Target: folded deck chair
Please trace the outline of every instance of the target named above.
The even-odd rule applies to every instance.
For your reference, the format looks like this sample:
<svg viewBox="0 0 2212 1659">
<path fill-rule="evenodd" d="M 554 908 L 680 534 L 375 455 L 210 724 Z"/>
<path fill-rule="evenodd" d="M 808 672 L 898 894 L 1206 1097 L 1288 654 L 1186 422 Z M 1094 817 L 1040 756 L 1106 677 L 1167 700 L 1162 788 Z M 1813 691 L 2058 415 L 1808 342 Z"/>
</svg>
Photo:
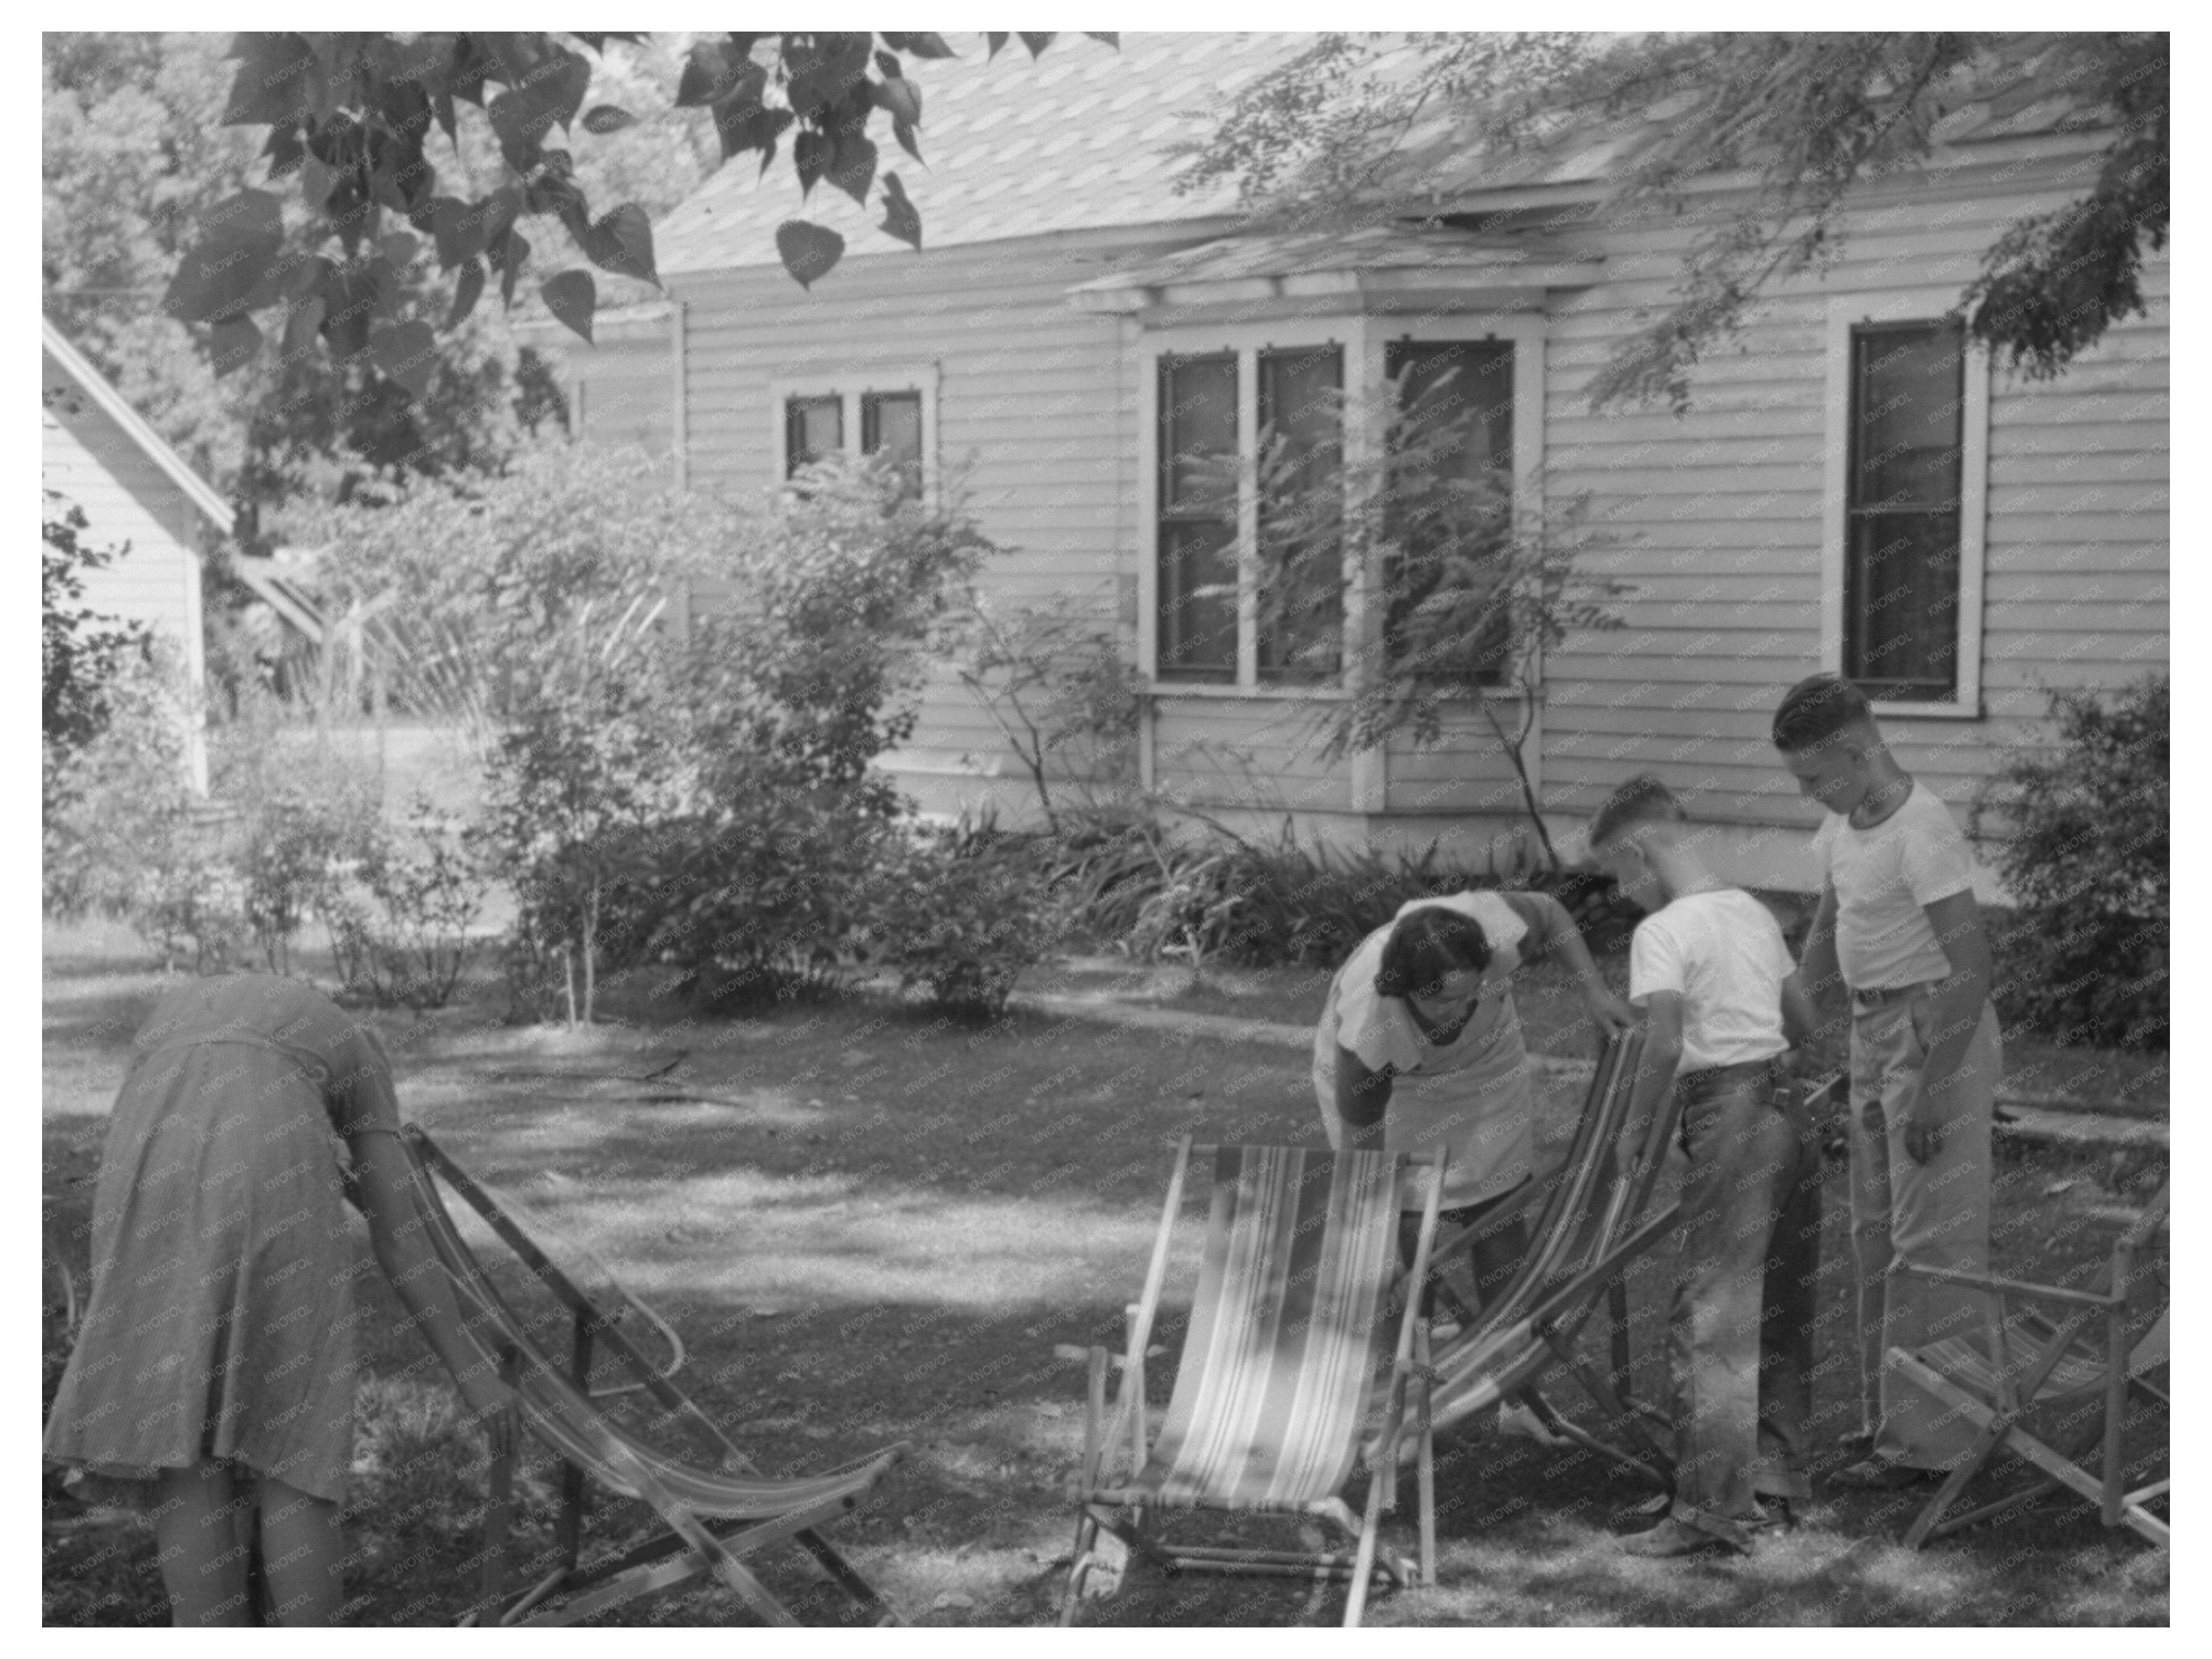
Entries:
<svg viewBox="0 0 2212 1659">
<path fill-rule="evenodd" d="M 818 1526 L 858 1507 L 908 1451 L 903 1443 L 817 1476 L 780 1480 L 762 1475 L 701 1408 L 641 1354 L 618 1325 L 590 1301 L 498 1204 L 418 1126 L 408 1125 L 400 1136 L 413 1170 L 417 1216 L 449 1282 L 481 1361 L 457 1380 L 467 1404 L 491 1424 L 494 1458 L 479 1598 L 468 1622 L 569 1624 L 608 1607 L 711 1573 L 772 1625 L 799 1622 L 738 1560 L 768 1544 L 791 1539 L 878 1625 L 902 1621 L 819 1534 Z M 570 1315 L 574 1340 L 566 1367 L 549 1357 L 506 1299 L 453 1224 L 434 1183 L 434 1174 L 465 1198 Z M 555 1569 L 517 1595 L 507 1583 L 515 1465 L 521 1431 L 550 1449 L 563 1467 Z M 612 1353 L 670 1419 L 685 1421 L 716 1449 L 720 1468 L 672 1456 L 610 1414 L 589 1387 L 595 1343 Z M 645 1542 L 585 1566 L 580 1560 L 588 1480 L 650 1507 L 666 1530 Z"/>
<path fill-rule="evenodd" d="M 1434 1353 L 1433 1422 L 1441 1429 L 1509 1397 L 1526 1404 L 1547 1427 L 1662 1490 L 1671 1486 L 1672 1462 L 1640 1420 L 1663 1415 L 1632 1398 L 1625 1276 L 1638 1257 L 1663 1235 L 1679 1212 L 1678 1204 L 1644 1215 L 1680 1119 L 1671 1090 L 1647 1126 L 1627 1122 L 1643 1048 L 1642 1032 L 1632 1030 L 1610 1039 L 1595 1068 L 1565 1161 L 1553 1182 L 1518 1273 Z M 1566 1368 L 1605 1415 L 1603 1426 L 1632 1443 L 1632 1451 L 1591 1432 L 1557 1411 L 1537 1389 L 1536 1378 L 1556 1364 Z M 1611 1365 L 1606 1372 L 1595 1370 L 1575 1352 L 1575 1338 L 1603 1299 L 1609 1308 Z M 1447 1260 L 1463 1234 L 1439 1238 L 1435 1256 Z M 1626 1138 L 1635 1141 L 1630 1156 L 1620 1156 Z"/>
<path fill-rule="evenodd" d="M 1978 1428 L 1973 1444 L 1905 1535 L 1911 1547 L 2012 1510 L 2063 1486 L 2096 1504 L 2106 1528 L 2124 1525 L 2154 1544 L 2170 1548 L 2170 1525 L 2148 1506 L 2170 1493 L 2171 1477 L 2130 1490 L 2120 1440 L 2129 1395 L 2138 1392 L 2171 1412 L 2170 1400 L 2145 1375 L 2168 1363 L 2170 1306 L 2160 1306 L 2142 1336 L 2130 1341 L 2130 1311 L 2148 1318 L 2149 1310 L 2131 1306 L 2136 1259 L 2166 1221 L 2169 1195 L 2163 1186 L 2145 1212 L 2122 1233 L 2106 1267 L 2087 1289 L 2071 1289 L 1899 1263 L 1898 1272 L 1988 1291 L 1992 1304 L 1986 1341 L 1962 1334 L 1913 1351 L 1890 1349 L 1887 1361 L 1902 1376 Z M 1954 1516 L 1946 1515 L 2002 1446 L 2040 1474 L 2027 1488 Z M 2030 1413 L 2071 1408 L 2076 1420 L 2063 1452 L 2025 1426 Z M 2073 1310 L 2056 1321 L 2011 1302 L 2018 1297 Z M 2098 1453 L 2092 1468 L 2081 1462 L 2093 1448 Z"/>
<path fill-rule="evenodd" d="M 1141 1299 L 1131 1308 L 1127 1346 L 1116 1361 L 1103 1346 L 1060 1350 L 1090 1364 L 1084 1461 L 1071 1489 L 1079 1520 L 1061 1622 L 1071 1623 L 1107 1533 L 1170 1571 L 1200 1571 L 1349 1581 L 1345 1626 L 1359 1625 L 1371 1576 L 1377 1569 L 1400 1587 L 1413 1583 L 1413 1568 L 1378 1545 L 1381 1515 L 1395 1505 L 1398 1440 L 1405 1432 L 1409 1384 L 1414 1399 L 1419 1470 L 1420 1578 L 1433 1582 L 1434 1520 L 1419 1297 L 1406 1294 L 1397 1319 L 1388 1317 L 1397 1266 L 1401 1154 L 1249 1146 L 1214 1148 L 1214 1183 L 1200 1278 L 1164 1425 L 1148 1449 L 1144 1365 L 1193 1146 L 1186 1137 L 1176 1155 Z M 1162 1510 L 1261 1512 L 1315 1517 L 1336 1527 L 1354 1545 L 1351 1553 L 1246 1549 L 1167 1543 L 1146 1522 Z M 1343 1496 L 1377 1404 L 1383 1419 L 1362 1517 L 1356 1517 Z M 1430 1178 L 1411 1287 L 1426 1271 L 1442 1182 Z M 1111 1414 L 1105 1405 L 1109 1363 L 1118 1363 L 1121 1379 Z"/>
</svg>

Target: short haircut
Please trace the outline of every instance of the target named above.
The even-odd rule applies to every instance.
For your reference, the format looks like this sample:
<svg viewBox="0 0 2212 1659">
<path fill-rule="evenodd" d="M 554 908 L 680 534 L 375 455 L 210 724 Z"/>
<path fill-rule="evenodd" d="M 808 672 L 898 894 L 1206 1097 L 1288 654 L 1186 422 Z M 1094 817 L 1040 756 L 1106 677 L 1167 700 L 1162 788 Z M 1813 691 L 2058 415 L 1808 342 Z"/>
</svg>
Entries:
<svg viewBox="0 0 2212 1659">
<path fill-rule="evenodd" d="M 1773 717 L 1771 737 L 1776 747 L 1786 752 L 1796 752 L 1826 742 L 1851 726 L 1873 726 L 1873 710 L 1868 699 L 1853 684 L 1838 675 L 1822 673 L 1801 680 L 1786 692 Z"/>
<path fill-rule="evenodd" d="M 1647 772 L 1635 775 L 1615 789 L 1599 807 L 1589 822 L 1588 841 L 1593 850 L 1607 843 L 1633 826 L 1653 823 L 1680 823 L 1687 822 L 1687 815 L 1676 796 L 1656 774 Z"/>
<path fill-rule="evenodd" d="M 1425 904 L 1407 913 L 1395 922 L 1385 944 L 1373 987 L 1379 996 L 1401 999 L 1456 970 L 1482 971 L 1488 964 L 1492 952 L 1480 925 L 1466 914 L 1440 904 Z"/>
</svg>

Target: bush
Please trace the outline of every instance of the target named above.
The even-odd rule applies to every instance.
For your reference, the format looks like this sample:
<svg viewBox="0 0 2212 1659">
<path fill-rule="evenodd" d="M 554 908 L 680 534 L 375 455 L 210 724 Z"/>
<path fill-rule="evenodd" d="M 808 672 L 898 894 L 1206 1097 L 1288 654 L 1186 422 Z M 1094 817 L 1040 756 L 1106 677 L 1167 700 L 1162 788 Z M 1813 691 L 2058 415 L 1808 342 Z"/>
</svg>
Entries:
<svg viewBox="0 0 2212 1659">
<path fill-rule="evenodd" d="M 346 988 L 385 1006 L 401 1005 L 422 1009 L 446 1006 L 458 988 L 470 949 L 470 930 L 483 909 L 488 883 L 480 848 L 454 816 L 439 812 L 420 794 L 411 802 L 403 832 L 376 826 L 354 872 L 326 909 L 341 978 Z"/>
<path fill-rule="evenodd" d="M 2003 1018 L 2060 1040 L 2166 1048 L 2168 1045 L 2170 694 L 2167 678 L 2156 673 L 2107 698 L 2087 692 L 2052 692 L 2050 712 L 2057 729 L 2057 748 L 2016 749 L 1986 784 L 1972 811 L 1975 832 L 2000 819 L 2010 833 L 1995 844 L 1995 860 L 2018 904 L 2013 920 L 1997 930 L 1996 1002 Z"/>
<path fill-rule="evenodd" d="M 902 991 L 921 990 L 939 1006 L 964 1016 L 994 1017 L 1003 1011 L 1020 973 L 1043 957 L 1066 933 L 1071 906 L 1052 884 L 1047 842 L 1000 833 L 991 816 L 973 822 L 965 817 L 951 830 L 927 833 L 884 870 L 872 908 L 870 959 L 897 970 Z"/>
<path fill-rule="evenodd" d="M 1440 865 L 1435 841 L 1420 850 L 1337 849 L 1297 844 L 1287 823 L 1277 842 L 1260 843 L 1213 824 L 1170 827 L 1148 811 L 1073 815 L 1054 878 L 1068 892 L 1077 919 L 1093 938 L 1146 957 L 1183 957 L 1195 968 L 1213 958 L 1249 966 L 1338 967 L 1364 938 L 1411 900 L 1475 889 L 1515 888 L 1553 890 L 1586 931 L 1616 934 L 1633 913 L 1621 906 L 1608 879 L 1589 873 L 1492 864 L 1480 870 Z"/>
</svg>

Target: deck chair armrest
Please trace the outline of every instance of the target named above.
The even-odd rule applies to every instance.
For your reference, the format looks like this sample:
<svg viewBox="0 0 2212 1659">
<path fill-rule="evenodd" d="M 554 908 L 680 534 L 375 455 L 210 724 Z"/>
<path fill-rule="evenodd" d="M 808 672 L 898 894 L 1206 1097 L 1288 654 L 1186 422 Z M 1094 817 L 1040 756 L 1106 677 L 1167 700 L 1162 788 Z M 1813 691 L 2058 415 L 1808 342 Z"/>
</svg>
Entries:
<svg viewBox="0 0 2212 1659">
<path fill-rule="evenodd" d="M 1126 1354 L 1116 1352 L 1100 1345 L 1087 1346 L 1062 1343 L 1055 1344 L 1053 1351 L 1055 1358 L 1085 1364 L 1092 1352 L 1105 1352 L 1109 1366 L 1125 1369 L 1129 1362 Z M 1146 1348 L 1146 1358 L 1149 1359 L 1163 1357 L 1168 1351 L 1164 1346 L 1156 1344 Z"/>
</svg>

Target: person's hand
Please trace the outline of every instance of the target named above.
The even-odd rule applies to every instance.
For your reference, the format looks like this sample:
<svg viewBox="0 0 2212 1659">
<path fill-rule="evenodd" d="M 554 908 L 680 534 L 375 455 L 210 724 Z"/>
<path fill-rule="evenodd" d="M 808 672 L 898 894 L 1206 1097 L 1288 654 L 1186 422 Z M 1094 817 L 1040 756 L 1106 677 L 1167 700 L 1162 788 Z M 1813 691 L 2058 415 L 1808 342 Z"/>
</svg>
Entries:
<svg viewBox="0 0 2212 1659">
<path fill-rule="evenodd" d="M 1629 1004 L 1601 984 L 1594 983 L 1585 988 L 1585 998 L 1591 1015 L 1597 1024 L 1602 1037 L 1607 1039 L 1630 1029 L 1638 1023 L 1636 1015 Z"/>
<path fill-rule="evenodd" d="M 1906 1153 L 1915 1164 L 1925 1166 L 1940 1154 L 1951 1127 L 1951 1079 L 1938 1083 L 1924 1077 L 1905 1109 L 1903 1140 Z"/>
</svg>

